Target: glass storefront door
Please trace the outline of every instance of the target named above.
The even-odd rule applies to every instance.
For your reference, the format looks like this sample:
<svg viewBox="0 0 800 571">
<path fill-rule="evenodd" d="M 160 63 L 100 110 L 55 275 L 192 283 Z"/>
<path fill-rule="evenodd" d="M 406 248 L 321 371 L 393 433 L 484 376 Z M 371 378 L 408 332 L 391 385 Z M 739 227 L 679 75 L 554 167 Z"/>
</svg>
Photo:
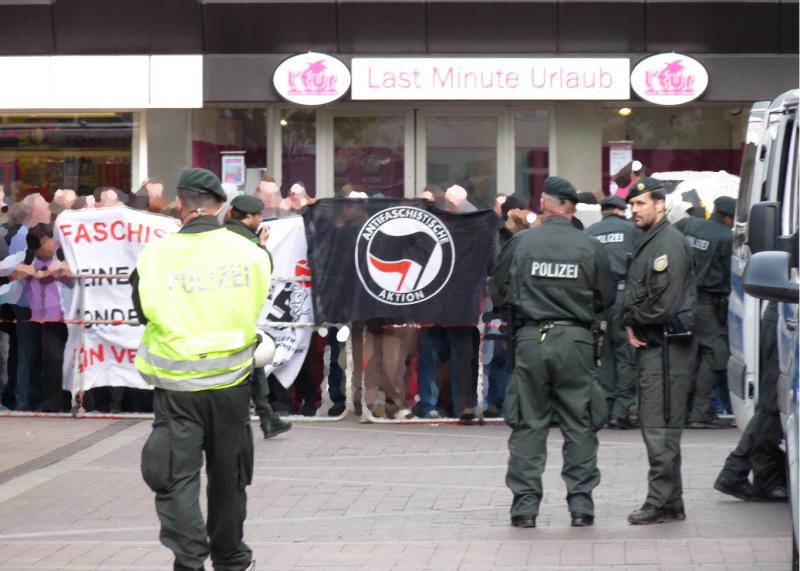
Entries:
<svg viewBox="0 0 800 571">
<path fill-rule="evenodd" d="M 418 122 L 424 133 L 425 173 L 423 179 L 427 184 L 436 186 L 443 190 L 457 183 L 468 191 L 469 201 L 479 208 L 491 207 L 498 188 L 498 117 L 490 115 L 465 116 L 430 114 L 425 113 Z"/>
<path fill-rule="evenodd" d="M 333 185 L 335 194 L 342 193 L 343 188 L 348 184 L 350 189 L 366 193 L 370 196 L 382 196 L 400 198 L 404 196 L 405 176 L 405 154 L 406 120 L 404 116 L 333 116 Z"/>
<path fill-rule="evenodd" d="M 549 110 L 543 109 L 419 108 L 415 109 L 377 108 L 362 109 L 344 106 L 340 108 L 308 109 L 277 108 L 272 112 L 275 133 L 269 169 L 282 183 L 284 190 L 297 180 L 303 180 L 320 198 L 340 195 L 345 186 L 372 196 L 401 197 L 419 197 L 427 185 L 434 185 L 444 190 L 455 183 L 467 189 L 470 202 L 480 208 L 492 208 L 496 194 L 517 195 L 523 204 L 531 203 L 539 194 L 548 169 Z"/>
</svg>

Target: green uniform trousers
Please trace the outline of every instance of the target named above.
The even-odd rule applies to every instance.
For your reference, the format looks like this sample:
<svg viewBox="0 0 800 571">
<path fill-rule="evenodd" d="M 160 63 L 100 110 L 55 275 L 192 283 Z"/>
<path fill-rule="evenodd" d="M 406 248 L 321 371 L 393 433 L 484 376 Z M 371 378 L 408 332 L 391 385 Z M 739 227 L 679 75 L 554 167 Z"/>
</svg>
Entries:
<svg viewBox="0 0 800 571">
<path fill-rule="evenodd" d="M 714 419 L 716 414 L 712 406 L 713 393 L 726 369 L 728 357 L 728 341 L 727 328 L 721 321 L 718 314 L 717 305 L 699 300 L 695 307 L 695 312 L 697 351 L 696 365 L 697 369 L 694 386 L 692 404 L 688 418 L 688 422 L 706 422 Z"/>
<path fill-rule="evenodd" d="M 629 343 L 626 332 L 621 320 L 623 308 L 622 292 L 619 291 L 616 304 L 606 311 L 607 329 L 604 341 L 601 364 L 597 372 L 597 378 L 606 393 L 609 406 L 610 418 L 615 419 L 628 419 L 630 409 L 635 403 L 635 382 L 636 374 L 634 350 Z"/>
<path fill-rule="evenodd" d="M 636 350 L 636 360 L 639 404 L 638 413 L 649 462 L 647 503 L 659 508 L 666 507 L 682 507 L 681 453 L 680 442 L 686 417 L 686 406 L 694 352 L 693 341 L 681 339 L 669 341 L 670 375 L 668 385 L 670 416 L 666 419 L 665 412 L 663 361 L 663 347 L 650 346 Z"/>
<path fill-rule="evenodd" d="M 155 506 L 161 525 L 160 540 L 175 553 L 174 571 L 202 570 L 204 561 L 210 553 L 214 569 L 218 571 L 244 570 L 252 561 L 252 551 L 243 541 L 243 526 L 246 515 L 246 486 L 252 481 L 253 461 L 253 443 L 249 412 L 251 389 L 249 382 L 225 389 L 184 392 L 155 389 L 153 430 L 142 451 L 142 474 L 145 481 L 156 494 Z M 206 461 L 208 512 L 208 522 L 204 523 L 200 505 L 200 475 L 204 452 Z"/>
<path fill-rule="evenodd" d="M 512 516 L 537 516 L 543 492 L 542 475 L 545 467 L 547 451 L 547 440 L 552 410 L 557 413 L 564 440 L 562 477 L 567 487 L 567 501 L 570 512 L 594 515 L 594 508 L 591 493 L 600 481 L 597 459 L 598 441 L 590 419 L 591 390 L 595 366 L 593 336 L 588 329 L 575 326 L 556 326 L 549 330 L 543 342 L 539 343 L 540 334 L 535 326 L 525 326 L 516 333 L 514 350 L 515 364 L 509 383 L 504 404 L 504 416 L 512 431 L 508 444 L 510 452 L 506 482 L 513 495 Z"/>
</svg>

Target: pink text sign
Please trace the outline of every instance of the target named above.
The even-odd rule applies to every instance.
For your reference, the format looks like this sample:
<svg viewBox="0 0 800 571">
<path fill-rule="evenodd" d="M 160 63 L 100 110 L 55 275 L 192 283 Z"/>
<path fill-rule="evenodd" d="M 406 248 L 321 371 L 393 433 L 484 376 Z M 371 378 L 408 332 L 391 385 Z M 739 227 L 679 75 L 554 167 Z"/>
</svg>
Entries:
<svg viewBox="0 0 800 571">
<path fill-rule="evenodd" d="M 288 101 L 303 105 L 323 105 L 334 101 L 342 97 L 350 87 L 350 72 L 346 65 L 336 58 L 326 54 L 315 52 L 309 52 L 291 57 L 283 61 L 276 69 L 273 75 L 273 83 L 275 88 L 281 96 Z"/>
<path fill-rule="evenodd" d="M 628 58 L 353 58 L 352 63 L 352 84 L 351 95 L 353 100 L 628 100 L 630 93 Z"/>
<path fill-rule="evenodd" d="M 708 86 L 709 78 L 708 73 L 704 66 L 694 59 L 686 55 L 674 53 L 665 53 L 651 56 L 641 61 L 636 65 L 631 73 L 631 86 L 637 95 L 646 101 L 660 105 L 677 105 L 693 101 L 702 95 Z"/>
</svg>

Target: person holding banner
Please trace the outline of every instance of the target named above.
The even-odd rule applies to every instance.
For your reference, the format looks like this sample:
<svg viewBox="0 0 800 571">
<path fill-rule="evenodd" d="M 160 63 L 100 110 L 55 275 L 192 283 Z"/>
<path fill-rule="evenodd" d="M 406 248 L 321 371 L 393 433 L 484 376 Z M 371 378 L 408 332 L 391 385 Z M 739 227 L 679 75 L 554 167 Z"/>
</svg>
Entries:
<svg viewBox="0 0 800 571">
<path fill-rule="evenodd" d="M 547 437 L 552 413 L 555 408 L 564 439 L 562 476 L 567 486 L 567 500 L 573 527 L 592 526 L 594 521 L 593 490 L 601 481 L 597 461 L 598 442 L 595 431 L 603 426 L 605 419 L 598 421 L 593 396 L 596 359 L 595 323 L 599 314 L 614 303 L 617 287 L 608 258 L 600 243 L 574 228 L 571 221 L 579 197 L 572 184 L 560 177 L 548 177 L 545 182 L 540 204 L 542 213 L 540 227 L 518 233 L 504 245 L 494 272 L 498 292 L 511 312 L 514 331 L 512 352 L 514 365 L 504 404 L 504 418 L 513 431 L 508 441 L 510 452 L 506 482 L 513 493 L 511 524 L 516 527 L 534 528 L 543 492 L 542 479 L 547 453 Z"/>
<path fill-rule="evenodd" d="M 155 387 L 153 431 L 142 449 L 142 477 L 156 495 L 156 508 L 161 524 L 160 541 L 175 553 L 175 570 L 202 570 L 209 552 L 215 569 L 237 570 L 254 569 L 251 549 L 243 542 L 243 526 L 246 515 L 246 487 L 252 481 L 254 452 L 249 410 L 251 391 L 248 383 L 253 371 L 253 357 L 257 343 L 256 323 L 269 289 L 271 274 L 270 259 L 264 249 L 221 227 L 216 217 L 226 198 L 218 177 L 206 169 L 189 169 L 181 175 L 178 185 L 177 209 L 183 225 L 179 232 L 150 243 L 140 254 L 131 281 L 134 305 L 146 328 L 134 364 L 144 379 Z M 208 519 L 204 524 L 199 498 L 204 453 L 207 477 Z"/>
<path fill-rule="evenodd" d="M 261 223 L 261 213 L 264 208 L 264 202 L 252 195 L 241 195 L 234 198 L 231 202 L 231 206 L 226 215 L 225 228 L 244 237 L 256 245 L 266 250 L 265 244 L 269 233 L 269 226 L 264 226 L 259 230 Z M 291 429 L 291 422 L 283 420 L 272 408 L 268 401 L 269 392 L 266 374 L 263 368 L 255 367 L 252 382 L 252 398 L 255 408 L 260 420 L 260 425 L 265 439 L 272 438 Z"/>
</svg>

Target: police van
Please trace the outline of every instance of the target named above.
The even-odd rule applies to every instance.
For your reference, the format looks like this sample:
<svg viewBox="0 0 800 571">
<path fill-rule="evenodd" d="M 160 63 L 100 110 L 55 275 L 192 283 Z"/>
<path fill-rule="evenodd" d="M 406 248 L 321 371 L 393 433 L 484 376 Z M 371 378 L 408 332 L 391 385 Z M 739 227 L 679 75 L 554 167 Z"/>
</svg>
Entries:
<svg viewBox="0 0 800 571">
<path fill-rule="evenodd" d="M 798 231 L 800 226 L 798 178 L 798 154 L 800 142 L 798 119 L 798 89 L 782 95 L 771 103 L 762 102 L 754 104 L 750 117 L 737 208 L 731 278 L 732 286 L 729 309 L 729 328 L 731 355 L 728 366 L 729 383 L 738 425 L 743 428 L 752 416 L 758 393 L 759 367 L 759 329 L 763 306 L 769 300 L 778 302 L 777 336 L 780 371 L 778 386 L 778 403 L 784 430 L 795 541 L 794 557 L 797 562 L 798 514 L 798 419 L 799 343 L 797 325 L 800 284 L 798 269 L 800 262 Z"/>
<path fill-rule="evenodd" d="M 792 245 L 791 235 L 797 230 L 797 155 L 798 151 L 797 126 L 798 89 L 783 94 L 772 102 L 758 102 L 753 105 L 749 119 L 742 165 L 735 223 L 728 319 L 730 356 L 727 369 L 731 400 L 738 425 L 743 428 L 752 416 L 758 394 L 759 370 L 759 336 L 760 320 L 765 302 L 745 294 L 742 280 L 746 266 L 752 255 L 763 249 L 789 249 Z M 755 243 L 762 232 L 772 238 L 762 243 Z"/>
</svg>

